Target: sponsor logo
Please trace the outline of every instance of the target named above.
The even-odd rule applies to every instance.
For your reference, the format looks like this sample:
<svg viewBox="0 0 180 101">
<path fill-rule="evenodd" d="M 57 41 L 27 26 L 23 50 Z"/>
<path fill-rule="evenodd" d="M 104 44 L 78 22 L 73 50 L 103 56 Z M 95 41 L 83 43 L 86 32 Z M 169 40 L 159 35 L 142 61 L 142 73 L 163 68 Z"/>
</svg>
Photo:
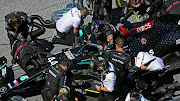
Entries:
<svg viewBox="0 0 180 101">
<path fill-rule="evenodd" d="M 112 60 L 117 62 L 121 64 L 123 64 L 125 63 L 121 61 L 114 58 L 112 58 Z"/>
<path fill-rule="evenodd" d="M 7 88 L 5 87 L 1 87 L 0 90 L 0 92 L 4 92 L 3 93 L 7 91 Z"/>
<path fill-rule="evenodd" d="M 26 76 L 23 76 L 19 79 L 22 81 L 29 78 L 28 75 L 24 75 Z"/>
<path fill-rule="evenodd" d="M 141 41 L 142 44 L 146 44 L 147 40 L 144 38 L 142 38 Z"/>
<path fill-rule="evenodd" d="M 150 51 L 149 49 L 149 54 L 154 55 L 154 50 L 152 48 Z"/>
<path fill-rule="evenodd" d="M 67 51 L 65 52 L 64 52 L 68 59 L 73 60 L 71 59 L 75 59 L 74 55 L 70 52 L 72 51 Z"/>
<path fill-rule="evenodd" d="M 56 59 L 55 57 L 51 57 L 47 59 L 49 60 L 48 61 L 51 65 L 52 66 L 58 63 L 58 61 L 52 61 Z"/>
<path fill-rule="evenodd" d="M 8 83 L 9 88 L 12 89 L 12 87 L 10 83 Z"/>
<path fill-rule="evenodd" d="M 56 78 L 57 75 L 55 74 L 50 70 L 49 69 L 49 73 Z"/>
<path fill-rule="evenodd" d="M 151 28 L 153 23 L 153 21 L 151 21 L 147 23 L 139 27 L 138 27 L 136 31 L 138 32 L 136 33 L 142 32 Z"/>
<path fill-rule="evenodd" d="M 14 85 L 18 85 L 19 84 L 17 80 L 15 80 L 13 81 Z"/>
</svg>

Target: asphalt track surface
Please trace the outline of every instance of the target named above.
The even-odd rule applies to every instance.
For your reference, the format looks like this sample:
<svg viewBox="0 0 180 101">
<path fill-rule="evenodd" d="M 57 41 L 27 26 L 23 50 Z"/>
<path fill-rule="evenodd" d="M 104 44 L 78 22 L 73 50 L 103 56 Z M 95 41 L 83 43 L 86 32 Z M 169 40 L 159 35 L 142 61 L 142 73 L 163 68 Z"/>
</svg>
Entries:
<svg viewBox="0 0 180 101">
<path fill-rule="evenodd" d="M 48 20 L 50 20 L 52 12 L 62 9 L 63 9 L 67 6 L 66 5 L 72 2 L 71 0 L 1 0 L 0 3 L 0 57 L 5 56 L 8 60 L 8 64 L 6 65 L 10 66 L 12 65 L 11 62 L 12 57 L 10 54 L 11 51 L 9 41 L 4 25 L 4 19 L 5 15 L 13 11 L 22 11 L 26 13 L 30 16 L 31 15 L 40 15 L 43 19 Z M 46 33 L 37 38 L 41 39 L 45 39 L 49 41 L 51 40 L 52 36 L 56 33 L 55 29 L 46 29 Z M 29 101 L 43 101 L 42 96 L 39 94 L 31 94 L 33 95 L 29 95 L 25 98 Z M 72 48 L 69 46 L 63 45 L 57 44 L 59 45 L 53 45 L 55 46 L 51 53 L 54 53 L 61 52 L 62 49 L 67 48 Z M 19 66 L 14 66 L 13 69 L 15 74 L 15 78 L 17 78 L 21 76 L 21 75 L 25 73 Z M 92 21 L 91 20 L 92 16 L 88 16 L 85 20 L 85 24 Z M 133 17 L 129 19 L 129 21 L 134 22 L 136 22 L 135 18 Z M 115 11 L 116 7 L 115 4 L 115 0 L 113 0 L 113 8 Z M 179 75 L 177 75 L 173 77 L 176 79 L 179 80 Z M 114 19 L 113 20 L 115 23 L 120 20 L 118 19 Z M 95 101 L 94 97 L 93 99 L 89 98 L 86 100 L 90 100 Z M 116 26 L 117 27 L 121 24 L 117 23 Z M 113 16 L 114 18 L 118 18 L 119 17 Z M 32 93 L 35 92 L 37 93 L 35 89 Z M 115 12 L 119 13 L 118 10 Z"/>
</svg>

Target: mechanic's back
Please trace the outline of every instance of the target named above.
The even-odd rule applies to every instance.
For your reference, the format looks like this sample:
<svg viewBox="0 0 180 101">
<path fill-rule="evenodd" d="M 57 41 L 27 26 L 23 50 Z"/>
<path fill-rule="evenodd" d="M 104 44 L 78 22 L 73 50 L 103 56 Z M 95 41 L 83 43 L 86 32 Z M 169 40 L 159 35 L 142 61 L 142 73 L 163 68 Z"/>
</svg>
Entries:
<svg viewBox="0 0 180 101">
<path fill-rule="evenodd" d="M 48 72 L 48 76 L 47 77 L 45 86 L 43 90 L 42 89 L 42 94 L 44 101 L 51 101 L 53 99 L 54 95 L 58 95 L 58 91 L 62 88 L 61 87 L 65 85 L 66 81 L 66 76 L 65 71 L 67 71 L 67 70 L 72 64 L 70 60 L 69 59 L 65 59 L 60 63 L 62 64 L 57 64 L 50 67 Z"/>
</svg>

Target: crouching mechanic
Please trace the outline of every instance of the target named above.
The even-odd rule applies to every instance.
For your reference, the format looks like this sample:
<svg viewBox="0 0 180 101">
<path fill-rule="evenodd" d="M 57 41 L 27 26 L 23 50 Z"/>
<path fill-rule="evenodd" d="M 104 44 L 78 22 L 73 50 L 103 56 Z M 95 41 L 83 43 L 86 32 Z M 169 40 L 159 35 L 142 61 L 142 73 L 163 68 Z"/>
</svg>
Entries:
<svg viewBox="0 0 180 101">
<path fill-rule="evenodd" d="M 44 89 L 42 91 L 42 96 L 44 101 L 51 101 L 55 95 L 58 95 L 59 90 L 67 83 L 67 79 L 66 72 L 72 65 L 72 63 L 69 59 L 65 58 L 61 63 L 62 64 L 57 64 L 53 66 L 50 67 L 48 73 Z"/>
<path fill-rule="evenodd" d="M 77 36 L 78 36 L 79 31 L 78 29 L 82 19 L 84 17 L 87 15 L 88 15 L 89 12 L 87 8 L 84 8 L 80 10 L 77 8 L 75 7 L 73 8 L 66 13 L 66 14 L 62 16 L 62 18 L 57 21 L 56 24 L 57 33 L 60 38 L 56 37 L 56 36 L 52 39 L 52 43 L 59 44 L 63 44 L 72 46 L 74 42 L 74 35 Z M 71 29 L 71 28 L 73 27 L 73 33 Z"/>
<path fill-rule="evenodd" d="M 98 97 L 98 101 L 114 101 L 115 99 L 115 95 L 117 95 L 113 92 L 115 87 L 116 79 L 115 69 L 113 64 L 107 61 L 103 60 L 98 64 L 99 69 L 102 70 L 101 73 L 101 82 L 102 82 L 101 86 L 96 86 L 96 88 L 99 92 L 100 90 L 100 93 Z"/>
<path fill-rule="evenodd" d="M 27 15 L 27 14 L 23 12 L 19 12 L 15 11 L 13 12 L 12 12 L 6 15 L 5 18 L 5 29 L 7 30 L 7 34 L 10 41 L 10 45 L 12 46 L 12 44 L 13 44 L 15 40 L 17 40 L 18 35 L 19 35 L 25 38 L 26 39 L 27 37 L 27 40 L 31 40 L 31 36 L 32 28 L 33 24 L 30 19 Z"/>
<path fill-rule="evenodd" d="M 135 59 L 135 64 L 136 74 L 137 74 L 141 77 L 139 77 L 140 79 L 148 84 L 157 84 L 152 82 L 153 81 L 155 81 L 161 83 L 163 82 L 156 79 L 158 78 L 160 73 L 164 71 L 161 70 L 164 68 L 164 64 L 162 59 L 158 57 L 150 55 L 149 53 L 145 52 L 139 52 L 136 58 Z M 136 76 L 138 75 L 133 75 Z M 155 85 L 150 85 L 153 86 Z"/>
<path fill-rule="evenodd" d="M 162 59 L 158 57 L 150 55 L 149 53 L 145 52 L 139 52 L 137 56 L 136 58 L 135 56 L 135 66 L 139 68 L 141 68 L 141 70 L 155 71 L 162 70 L 164 68 L 164 64 Z"/>
</svg>

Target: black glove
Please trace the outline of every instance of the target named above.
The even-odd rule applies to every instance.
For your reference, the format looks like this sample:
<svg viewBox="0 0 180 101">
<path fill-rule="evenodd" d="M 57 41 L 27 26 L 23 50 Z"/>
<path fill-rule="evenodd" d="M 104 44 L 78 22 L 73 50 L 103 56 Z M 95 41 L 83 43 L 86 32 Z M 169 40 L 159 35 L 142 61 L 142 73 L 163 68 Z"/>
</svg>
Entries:
<svg viewBox="0 0 180 101">
<path fill-rule="evenodd" d="M 93 15 L 93 11 L 91 10 L 89 10 L 89 15 Z"/>
<path fill-rule="evenodd" d="M 25 40 L 25 39 L 20 32 L 17 37 L 18 40 L 22 42 L 26 41 Z"/>
<path fill-rule="evenodd" d="M 31 40 L 31 36 L 29 34 L 27 37 L 27 42 L 30 42 Z"/>
</svg>

